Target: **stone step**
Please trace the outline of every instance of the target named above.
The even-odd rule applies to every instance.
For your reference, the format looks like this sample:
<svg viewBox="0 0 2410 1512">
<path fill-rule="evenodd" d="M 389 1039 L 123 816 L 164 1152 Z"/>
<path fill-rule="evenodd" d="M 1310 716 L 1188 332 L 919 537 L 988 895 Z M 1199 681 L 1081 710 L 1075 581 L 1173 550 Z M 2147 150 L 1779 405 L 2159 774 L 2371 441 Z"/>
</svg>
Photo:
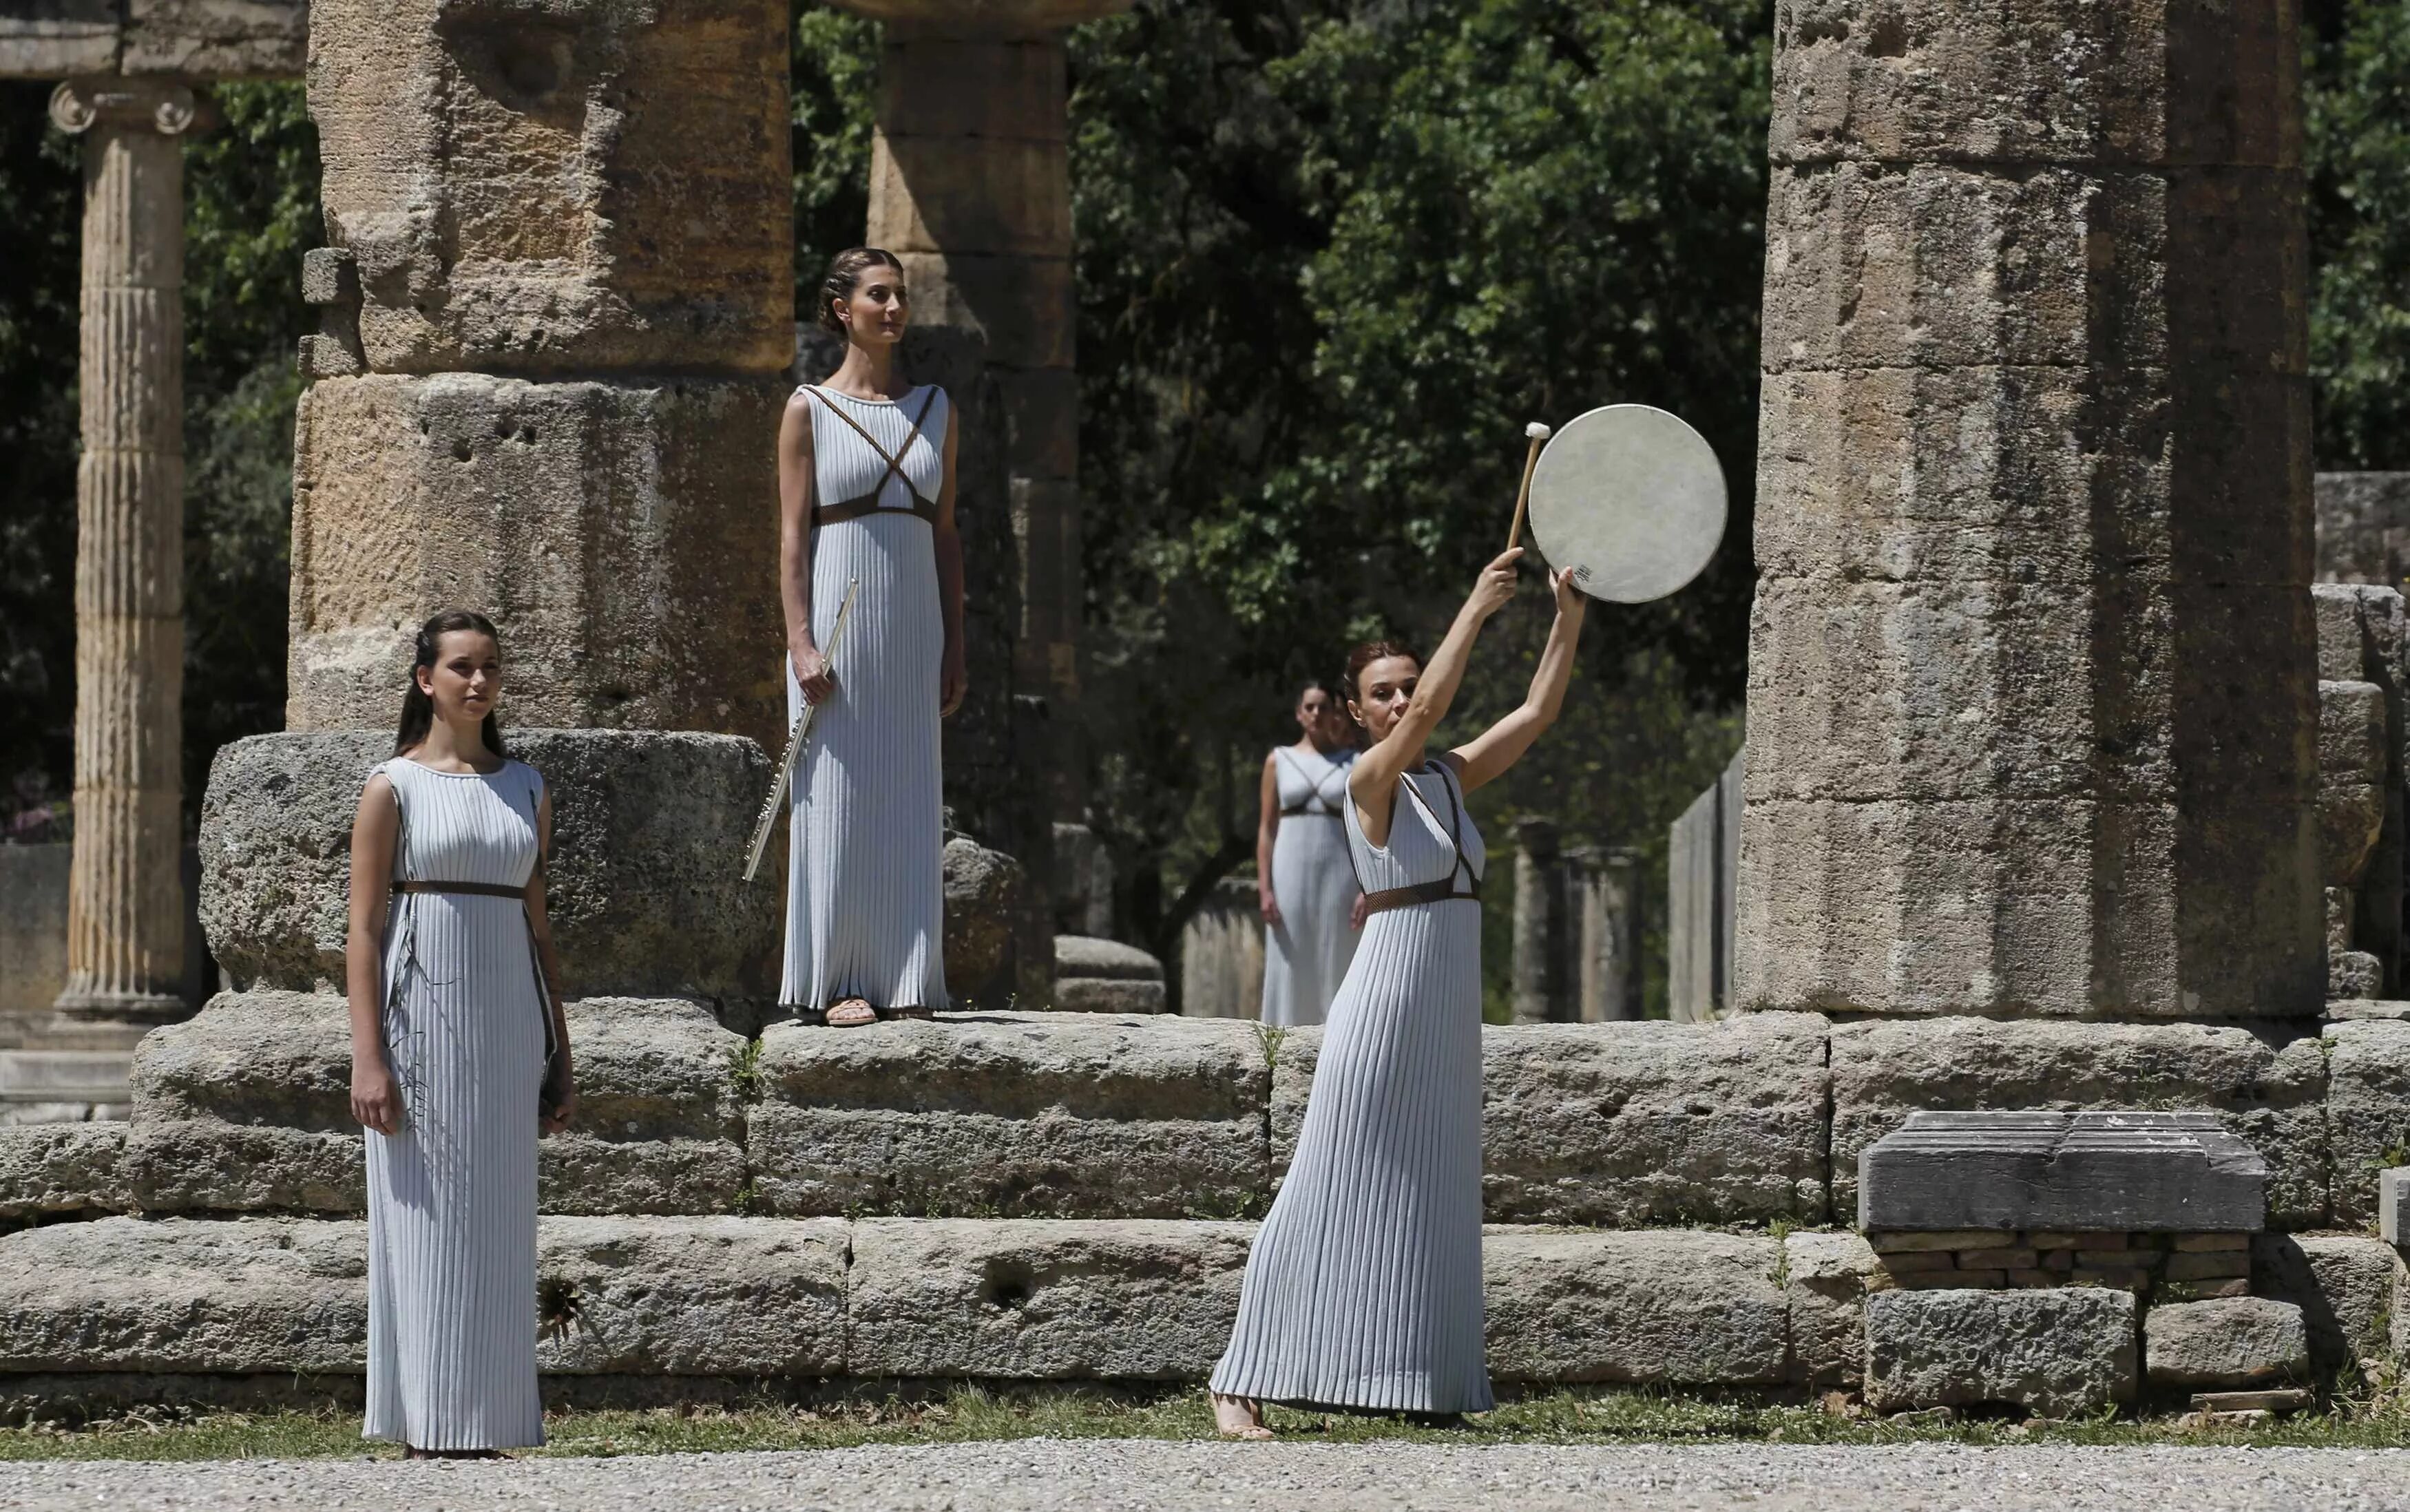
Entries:
<svg viewBox="0 0 2410 1512">
<path fill-rule="evenodd" d="M 585 1109 L 578 1131 L 543 1145 L 546 1209 L 568 1213 L 1241 1218 L 1261 1213 L 1285 1167 L 1322 1041 L 1319 1029 L 1271 1035 L 1244 1021 L 976 1011 L 849 1031 L 777 1025 L 753 1041 L 724 1029 L 705 1004 L 678 998 L 588 998 L 571 1004 Z M 1858 1154 L 1921 1110 L 1982 1107 L 2199 1110 L 2250 1144 L 2268 1164 L 2268 1224 L 2300 1230 L 2377 1219 L 2376 1171 L 2410 1094 L 2410 1023 L 2359 1021 L 2291 1037 L 2262 1027 L 1938 1021 L 1834 1025 L 1815 1014 L 1749 1013 L 1721 1024 L 1619 1023 L 1490 1027 L 1484 1032 L 1484 1202 L 1491 1221 L 1641 1228 L 1686 1223 L 1813 1223 L 1856 1213 Z M 358 1213 L 360 1140 L 348 1115 L 348 1028 L 332 995 L 265 990 L 220 995 L 196 1020 L 153 1032 L 136 1059 L 134 1115 L 106 1211 Z M 49 1185 L 16 1190 L 8 1174 L 50 1158 L 0 1148 L 0 1214 L 54 1210 Z M 47 1138 L 37 1130 L 0 1129 L 0 1146 Z"/>
<path fill-rule="evenodd" d="M 540 1362 L 550 1375 L 1043 1380 L 1198 1380 L 1208 1372 L 1227 1340 L 1253 1225 L 1223 1222 L 693 1217 L 549 1218 L 540 1224 Z M 34 1375 L 58 1392 L 61 1376 L 357 1374 L 363 1367 L 366 1329 L 365 1223 L 279 1217 L 218 1220 L 114 1217 L 0 1235 L 0 1397 Z M 1853 1378 L 1860 1300 L 1847 1279 L 1872 1258 L 1851 1235 L 1490 1228 L 1484 1241 L 1491 1370 L 1504 1383 L 1616 1382 L 1693 1387 L 1763 1387 Z"/>
<path fill-rule="evenodd" d="M 0 1052 L 0 1102 L 50 1102 L 73 1101 L 125 1104 L 129 1094 L 128 1075 L 132 1058 L 131 1051 L 15 1050 Z"/>
<path fill-rule="evenodd" d="M 1858 1224 L 1866 1230 L 2044 1230 L 2083 1233 L 2258 1231 L 2265 1222 L 2268 1165 L 2257 1150 L 2205 1113 L 2002 1112 L 1921 1112 L 1861 1154 Z"/>
</svg>

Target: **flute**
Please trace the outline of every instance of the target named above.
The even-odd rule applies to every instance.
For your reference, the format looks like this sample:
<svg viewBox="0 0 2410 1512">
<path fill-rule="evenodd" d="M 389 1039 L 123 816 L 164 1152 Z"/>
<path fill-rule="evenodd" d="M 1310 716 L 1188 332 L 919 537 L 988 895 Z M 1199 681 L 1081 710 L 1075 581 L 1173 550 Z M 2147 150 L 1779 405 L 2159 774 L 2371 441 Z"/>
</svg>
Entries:
<svg viewBox="0 0 2410 1512">
<path fill-rule="evenodd" d="M 791 727 L 790 736 L 774 774 L 770 791 L 757 817 L 742 878 L 748 882 L 755 879 L 781 804 L 790 790 L 793 773 L 820 707 L 826 701 L 808 703 Z M 848 589 L 831 631 L 826 650 L 831 667 L 841 641 L 858 587 L 858 578 L 849 579 Z"/>
</svg>

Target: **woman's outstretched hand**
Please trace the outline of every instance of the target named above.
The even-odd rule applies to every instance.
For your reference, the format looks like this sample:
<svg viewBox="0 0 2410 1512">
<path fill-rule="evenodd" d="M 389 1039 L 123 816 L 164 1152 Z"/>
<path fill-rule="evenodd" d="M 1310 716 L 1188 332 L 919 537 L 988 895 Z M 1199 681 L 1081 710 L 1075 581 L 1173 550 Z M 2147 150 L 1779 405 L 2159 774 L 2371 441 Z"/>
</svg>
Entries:
<svg viewBox="0 0 2410 1512">
<path fill-rule="evenodd" d="M 1510 602 L 1517 585 L 1516 564 L 1523 554 L 1523 547 L 1513 547 L 1502 553 L 1483 568 L 1466 603 L 1485 620 Z"/>
<path fill-rule="evenodd" d="M 1549 576 L 1550 587 L 1560 615 L 1578 617 L 1586 610 L 1590 596 L 1575 582 L 1571 569 L 1551 570 Z"/>
</svg>

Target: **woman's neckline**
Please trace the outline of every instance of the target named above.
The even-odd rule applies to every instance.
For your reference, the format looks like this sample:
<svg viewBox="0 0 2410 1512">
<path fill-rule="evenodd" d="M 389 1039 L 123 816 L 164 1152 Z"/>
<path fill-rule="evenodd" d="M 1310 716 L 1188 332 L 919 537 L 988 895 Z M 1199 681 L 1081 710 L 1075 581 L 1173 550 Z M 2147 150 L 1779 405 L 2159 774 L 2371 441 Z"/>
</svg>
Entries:
<svg viewBox="0 0 2410 1512">
<path fill-rule="evenodd" d="M 489 771 L 471 770 L 464 772 L 450 772 L 430 766 L 412 757 L 403 756 L 397 759 L 431 775 L 452 778 L 489 778 L 501 775 L 509 766 L 509 758 L 502 758 L 497 767 Z"/>
<path fill-rule="evenodd" d="M 896 398 L 864 398 L 839 391 L 824 383 L 812 385 L 818 391 L 857 403 L 896 406 L 924 385 L 914 385 L 907 387 L 903 396 Z"/>
</svg>

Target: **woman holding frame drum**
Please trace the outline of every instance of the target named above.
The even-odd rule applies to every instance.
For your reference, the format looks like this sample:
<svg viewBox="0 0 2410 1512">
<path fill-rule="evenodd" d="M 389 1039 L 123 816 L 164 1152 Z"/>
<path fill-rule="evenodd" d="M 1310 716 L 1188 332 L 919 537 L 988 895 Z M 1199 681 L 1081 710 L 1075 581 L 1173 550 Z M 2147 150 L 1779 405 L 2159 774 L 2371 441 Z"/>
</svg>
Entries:
<svg viewBox="0 0 2410 1512">
<path fill-rule="evenodd" d="M 1559 714 L 1587 601 L 1564 572 L 1550 574 L 1557 618 L 1524 704 L 1472 741 L 1432 759 L 1425 744 L 1451 707 L 1480 627 L 1513 597 L 1519 549 L 1509 549 L 1487 565 L 1429 665 L 1392 642 L 1359 646 L 1349 660 L 1350 711 L 1373 741 L 1351 766 L 1343 821 L 1366 894 L 1366 927 L 1330 1014 L 1292 1166 L 1250 1253 L 1233 1336 L 1211 1380 L 1217 1427 L 1229 1436 L 1266 1437 L 1261 1403 L 1394 1412 L 1439 1419 L 1493 1405 L 1485 1356 L 1481 1258 L 1481 1008 L 1479 888 L 1487 855 L 1463 797 L 1508 770 Z"/>
</svg>

